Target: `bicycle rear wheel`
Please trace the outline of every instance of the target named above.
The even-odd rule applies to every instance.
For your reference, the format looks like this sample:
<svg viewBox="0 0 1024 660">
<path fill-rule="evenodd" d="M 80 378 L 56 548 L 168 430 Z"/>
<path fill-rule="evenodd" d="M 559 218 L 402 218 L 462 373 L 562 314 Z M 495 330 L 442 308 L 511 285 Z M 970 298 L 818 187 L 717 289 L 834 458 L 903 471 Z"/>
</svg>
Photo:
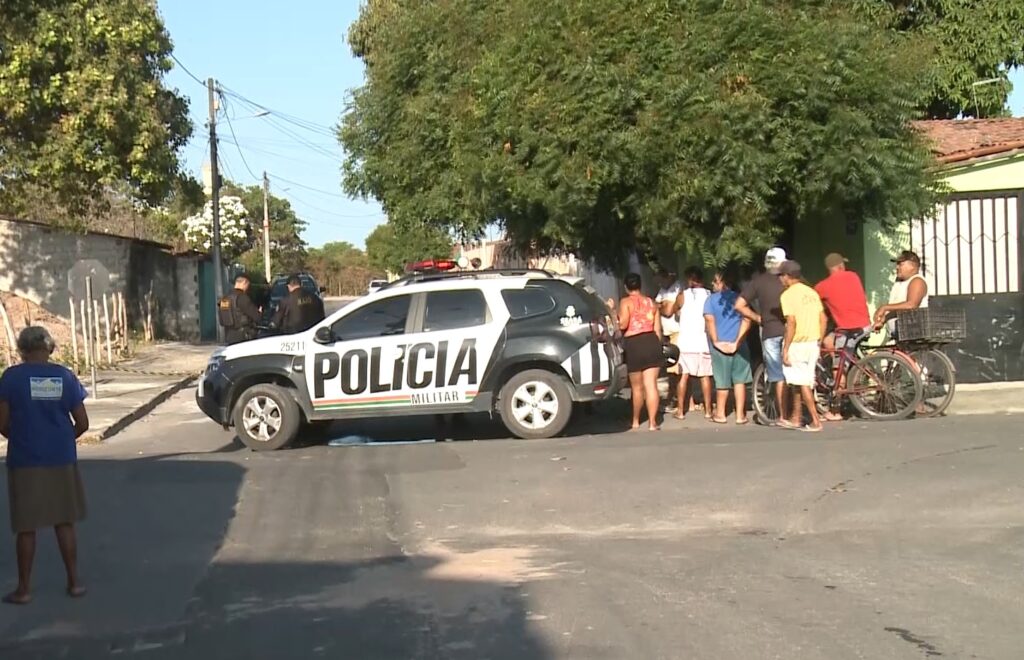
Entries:
<svg viewBox="0 0 1024 660">
<path fill-rule="evenodd" d="M 922 382 L 923 392 L 921 404 L 916 411 L 917 415 L 921 417 L 932 417 L 942 415 L 951 403 L 956 389 L 955 368 L 952 362 L 942 351 L 935 349 L 919 349 L 910 353 L 911 357 L 918 365 Z"/>
<path fill-rule="evenodd" d="M 781 416 L 775 394 L 774 384 L 768 382 L 766 369 L 762 363 L 755 370 L 753 374 L 752 393 L 753 404 L 757 423 L 767 426 L 773 426 Z"/>
<path fill-rule="evenodd" d="M 915 364 L 905 357 L 888 351 L 877 351 L 851 365 L 847 375 L 847 395 L 855 408 L 865 417 L 878 420 L 893 420 L 906 418 L 915 412 L 922 398 L 923 389 L 920 374 Z"/>
</svg>

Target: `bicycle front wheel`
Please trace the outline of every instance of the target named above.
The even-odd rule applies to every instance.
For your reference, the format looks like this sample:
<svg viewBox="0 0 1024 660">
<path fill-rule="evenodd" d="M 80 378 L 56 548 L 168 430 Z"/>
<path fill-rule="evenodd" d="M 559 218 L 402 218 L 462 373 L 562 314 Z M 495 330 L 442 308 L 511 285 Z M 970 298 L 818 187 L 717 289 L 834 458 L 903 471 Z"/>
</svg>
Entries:
<svg viewBox="0 0 1024 660">
<path fill-rule="evenodd" d="M 851 365 L 848 372 L 846 393 L 854 407 L 865 417 L 878 420 L 890 420 L 905 419 L 915 412 L 922 398 L 923 390 L 920 374 L 917 367 L 911 360 L 898 354 L 886 351 L 877 351 Z"/>
<path fill-rule="evenodd" d="M 933 417 L 942 415 L 951 403 L 955 394 L 956 383 L 954 366 L 950 359 L 942 351 L 935 349 L 922 349 L 911 352 L 910 356 L 918 364 L 923 390 L 921 405 L 917 409 L 917 415 L 921 417 Z"/>
<path fill-rule="evenodd" d="M 762 363 L 755 370 L 753 374 L 752 395 L 756 420 L 760 425 L 773 426 L 781 416 L 775 391 L 775 385 L 768 382 L 767 371 Z"/>
</svg>

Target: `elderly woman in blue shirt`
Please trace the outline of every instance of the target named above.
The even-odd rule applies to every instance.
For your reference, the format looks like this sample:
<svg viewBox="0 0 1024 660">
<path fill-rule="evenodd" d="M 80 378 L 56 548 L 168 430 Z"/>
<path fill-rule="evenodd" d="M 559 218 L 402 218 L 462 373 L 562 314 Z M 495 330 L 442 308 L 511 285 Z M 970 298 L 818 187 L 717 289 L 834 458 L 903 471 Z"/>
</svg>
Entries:
<svg viewBox="0 0 1024 660">
<path fill-rule="evenodd" d="M 62 366 L 49 362 L 56 345 L 48 332 L 43 327 L 27 327 L 20 334 L 16 344 L 23 363 L 9 368 L 0 375 L 0 433 L 9 439 L 6 459 L 11 523 L 16 539 L 18 582 L 16 589 L 2 599 L 5 603 L 23 605 L 31 601 L 31 575 L 36 545 L 36 529 L 53 526 L 66 571 L 67 594 L 73 598 L 85 595 L 77 571 L 77 548 L 74 524 L 85 518 L 85 498 L 77 463 L 76 440 L 88 430 L 89 422 L 84 403 L 86 392 L 74 374 Z"/>
</svg>

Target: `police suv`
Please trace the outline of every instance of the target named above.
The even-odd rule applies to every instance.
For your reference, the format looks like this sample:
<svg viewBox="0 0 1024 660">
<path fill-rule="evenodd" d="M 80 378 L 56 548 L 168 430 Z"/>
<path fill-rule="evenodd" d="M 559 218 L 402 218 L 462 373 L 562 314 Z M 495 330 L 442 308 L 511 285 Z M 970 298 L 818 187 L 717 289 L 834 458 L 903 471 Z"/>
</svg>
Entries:
<svg viewBox="0 0 1024 660">
<path fill-rule="evenodd" d="M 305 425 L 351 418 L 481 412 L 499 415 L 510 432 L 520 438 L 547 438 L 560 434 L 569 421 L 574 404 L 613 397 L 625 381 L 625 367 L 619 345 L 619 334 L 603 302 L 588 289 L 544 271 L 518 270 L 446 271 L 454 266 L 453 262 L 419 263 L 420 271 L 354 302 L 307 331 L 298 334 L 259 339 L 216 350 L 197 388 L 197 404 L 210 418 L 227 428 L 233 425 L 240 439 L 253 450 L 274 450 L 288 445 Z"/>
</svg>

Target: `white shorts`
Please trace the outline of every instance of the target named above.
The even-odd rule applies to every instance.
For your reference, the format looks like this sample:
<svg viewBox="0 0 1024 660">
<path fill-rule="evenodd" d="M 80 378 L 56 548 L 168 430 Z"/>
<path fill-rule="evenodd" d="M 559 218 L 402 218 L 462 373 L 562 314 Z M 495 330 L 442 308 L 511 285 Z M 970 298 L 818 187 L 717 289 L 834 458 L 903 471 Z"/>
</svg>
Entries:
<svg viewBox="0 0 1024 660">
<path fill-rule="evenodd" d="M 679 361 L 680 373 L 698 377 L 708 377 L 712 376 L 712 365 L 710 353 L 681 353 Z"/>
<path fill-rule="evenodd" d="M 783 365 L 783 371 L 786 383 L 795 386 L 814 386 L 816 367 L 820 354 L 819 342 L 813 341 L 811 342 L 793 342 L 790 346 L 788 353 L 790 366 Z"/>
</svg>

